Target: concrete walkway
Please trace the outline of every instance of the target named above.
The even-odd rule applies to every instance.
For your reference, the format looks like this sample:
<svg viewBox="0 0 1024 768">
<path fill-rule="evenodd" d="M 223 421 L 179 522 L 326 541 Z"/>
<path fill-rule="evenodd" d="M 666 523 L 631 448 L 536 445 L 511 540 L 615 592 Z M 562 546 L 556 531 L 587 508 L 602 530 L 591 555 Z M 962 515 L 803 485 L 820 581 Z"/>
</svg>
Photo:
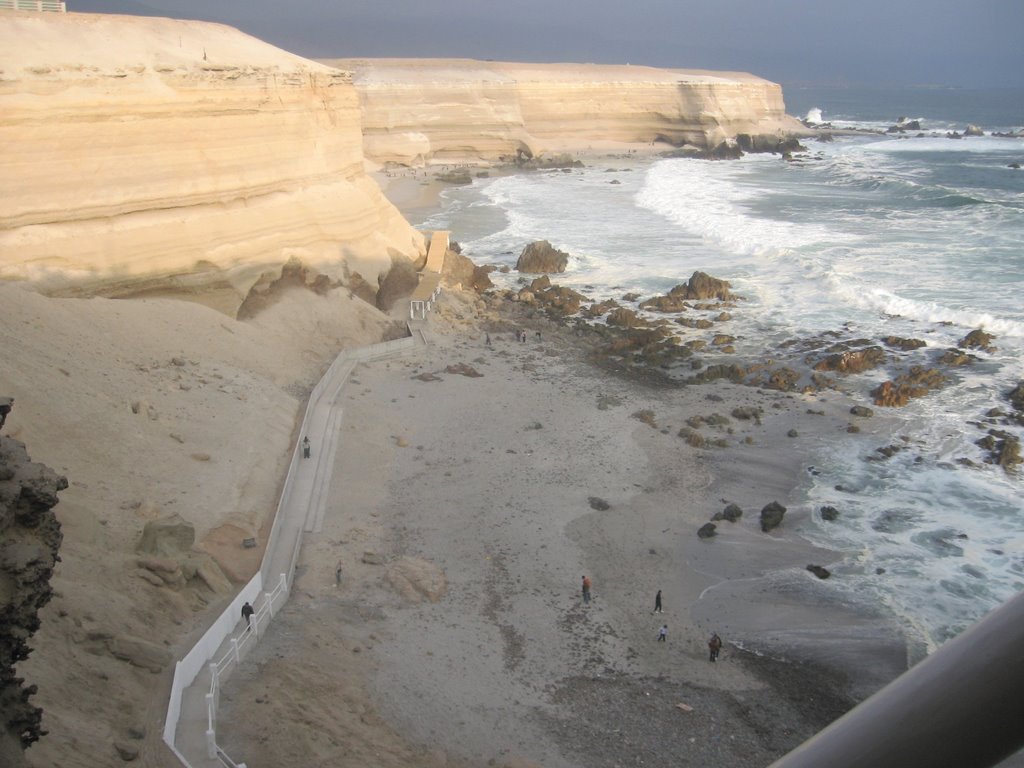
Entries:
<svg viewBox="0 0 1024 768">
<path fill-rule="evenodd" d="M 321 530 L 335 457 L 341 433 L 342 408 L 337 401 L 342 388 L 359 362 L 401 355 L 424 343 L 423 330 L 410 325 L 411 337 L 342 352 L 310 395 L 302 430 L 284 486 L 273 529 L 265 553 L 262 567 L 263 591 L 250 599 L 257 613 L 253 616 L 253 628 L 248 630 L 238 611 L 232 631 L 216 650 L 212 662 L 234 657 L 236 653 L 243 663 L 246 652 L 254 646 L 259 634 L 269 631 L 269 621 L 287 597 L 287 590 L 268 604 L 268 594 L 280 584 L 283 576 L 289 589 L 304 532 L 317 532 Z M 212 759 L 208 753 L 209 736 L 208 699 L 212 678 L 208 663 L 182 693 L 181 708 L 174 740 L 174 748 L 183 763 L 194 768 L 218 768 L 234 765 L 227 756 Z M 303 437 L 308 437 L 311 445 L 311 458 L 303 458 L 301 445 Z M 241 593 L 232 603 L 227 611 L 236 611 L 243 598 Z"/>
</svg>

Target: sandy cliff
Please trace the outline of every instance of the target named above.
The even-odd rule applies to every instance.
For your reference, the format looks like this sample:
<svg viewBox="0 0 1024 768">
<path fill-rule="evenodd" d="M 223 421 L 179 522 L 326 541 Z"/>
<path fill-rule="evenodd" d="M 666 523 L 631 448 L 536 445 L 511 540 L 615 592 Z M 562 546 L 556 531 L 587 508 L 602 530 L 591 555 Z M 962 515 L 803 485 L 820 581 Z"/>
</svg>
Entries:
<svg viewBox="0 0 1024 768">
<path fill-rule="evenodd" d="M 0 15 L 0 270 L 0 279 L 29 280 L 46 292 L 64 295 L 95 293 L 111 296 L 189 293 L 230 315 L 265 271 L 275 272 L 292 256 L 337 280 L 355 270 L 372 282 L 390 265 L 389 250 L 414 258 L 421 252 L 422 241 L 364 172 L 359 124 L 359 101 L 348 74 L 289 54 L 223 25 L 163 19 L 81 14 L 6 13 Z"/>
<path fill-rule="evenodd" d="M 781 86 L 749 74 L 668 69 L 624 65 L 503 63 L 468 60 L 330 59 L 322 62 L 352 72 L 363 114 L 364 153 L 374 161 L 402 163 L 488 161 L 522 152 L 532 155 L 595 147 L 604 142 L 664 142 L 676 146 L 691 144 L 705 149 L 739 133 L 778 135 L 802 130 L 798 122 L 785 115 Z"/>
</svg>

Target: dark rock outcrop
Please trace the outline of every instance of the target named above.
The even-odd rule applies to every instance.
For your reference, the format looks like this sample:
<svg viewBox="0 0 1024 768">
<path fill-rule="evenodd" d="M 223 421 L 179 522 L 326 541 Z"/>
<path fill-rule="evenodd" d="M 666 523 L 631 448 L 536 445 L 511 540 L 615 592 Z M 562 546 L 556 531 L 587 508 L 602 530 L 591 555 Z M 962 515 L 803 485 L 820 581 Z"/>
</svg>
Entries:
<svg viewBox="0 0 1024 768">
<path fill-rule="evenodd" d="M 875 405 L 889 407 L 900 407 L 906 404 L 912 398 L 921 397 L 938 388 L 946 381 L 946 377 L 937 369 L 920 366 L 913 366 L 908 374 L 901 375 L 894 380 L 884 382 L 871 391 Z"/>
<path fill-rule="evenodd" d="M 958 342 L 958 347 L 966 349 L 980 349 L 987 352 L 992 352 L 996 349 L 991 344 L 995 337 L 991 334 L 987 333 L 980 329 L 976 329 L 968 334 Z"/>
<path fill-rule="evenodd" d="M 711 538 L 717 535 L 716 526 L 714 523 L 709 522 L 700 527 L 697 533 L 698 537 L 702 539 L 706 539 Z"/>
<path fill-rule="evenodd" d="M 872 346 L 863 349 L 830 355 L 816 364 L 813 370 L 833 372 L 844 374 L 857 374 L 876 367 L 886 362 L 886 354 L 880 346 Z"/>
<path fill-rule="evenodd" d="M 546 240 L 532 242 L 525 247 L 518 259 L 515 268 L 518 272 L 529 273 L 564 273 L 570 255 L 555 248 Z"/>
<path fill-rule="evenodd" d="M 398 300 L 411 295 L 419 284 L 419 275 L 413 263 L 403 256 L 399 255 L 392 255 L 392 266 L 379 280 L 379 285 L 375 301 L 377 308 L 388 312 Z"/>
<path fill-rule="evenodd" d="M 911 131 L 921 131 L 921 125 L 919 120 L 908 120 L 904 117 L 900 117 L 895 125 L 891 126 L 887 129 L 887 133 L 901 133 Z"/>
<path fill-rule="evenodd" d="M 820 514 L 822 519 L 826 521 L 835 521 L 839 516 L 839 512 L 835 507 L 826 505 L 820 508 Z"/>
<path fill-rule="evenodd" d="M 514 160 L 516 166 L 523 169 L 540 170 L 581 168 L 585 166 L 581 161 L 566 153 L 547 155 L 534 156 L 529 149 L 519 149 Z"/>
<path fill-rule="evenodd" d="M 457 249 L 457 244 L 453 243 L 453 247 L 446 252 L 443 267 L 443 274 L 446 280 L 453 284 L 459 284 L 480 293 L 493 288 L 493 283 L 489 277 L 489 268 L 475 265 L 468 257 L 462 255 Z"/>
<path fill-rule="evenodd" d="M 1010 402 L 1015 410 L 1020 411 L 1024 411 L 1024 381 L 1021 381 L 1007 394 L 1007 398 Z"/>
<path fill-rule="evenodd" d="M 469 168 L 457 168 L 435 174 L 435 178 L 439 181 L 451 184 L 460 185 L 468 185 L 472 183 L 472 176 Z"/>
<path fill-rule="evenodd" d="M 723 519 L 727 520 L 734 523 L 738 521 L 742 517 L 743 511 L 736 503 L 729 503 L 724 509 L 721 514 Z"/>
<path fill-rule="evenodd" d="M 831 576 L 831 572 L 826 568 L 819 565 L 810 564 L 805 568 L 812 573 L 818 578 L 823 580 L 827 579 Z"/>
<path fill-rule="evenodd" d="M 727 281 L 715 278 L 701 271 L 695 271 L 686 284 L 684 298 L 694 300 L 716 299 L 720 301 L 729 301 L 736 298 L 730 291 L 731 284 Z M 684 286 L 678 286 L 669 293 L 673 295 Z"/>
<path fill-rule="evenodd" d="M 998 465 L 1008 472 L 1015 471 L 1022 461 L 1020 446 L 1020 440 L 1016 436 L 1001 430 L 990 430 L 987 436 L 975 442 L 988 452 L 987 463 Z"/>
<path fill-rule="evenodd" d="M 760 523 L 762 532 L 768 532 L 779 526 L 782 522 L 787 509 L 776 501 L 774 501 L 764 506 L 760 513 Z"/>
<path fill-rule="evenodd" d="M 11 438 L 0 437 L 0 725 L 0 764 L 11 766 L 23 764 L 22 751 L 45 734 L 41 726 L 42 710 L 28 701 L 36 691 L 35 685 L 23 686 L 24 680 L 15 674 L 15 665 L 28 657 L 31 652 L 28 641 L 41 625 L 37 613 L 52 597 L 51 578 L 62 539 L 60 525 L 52 510 L 58 501 L 57 493 L 68 486 L 67 480 L 43 465 L 31 461 L 23 444 Z"/>
<path fill-rule="evenodd" d="M 887 346 L 898 349 L 902 351 L 911 351 L 928 346 L 924 340 L 911 338 L 907 338 L 895 336 L 889 336 L 883 339 L 883 343 Z"/>
</svg>

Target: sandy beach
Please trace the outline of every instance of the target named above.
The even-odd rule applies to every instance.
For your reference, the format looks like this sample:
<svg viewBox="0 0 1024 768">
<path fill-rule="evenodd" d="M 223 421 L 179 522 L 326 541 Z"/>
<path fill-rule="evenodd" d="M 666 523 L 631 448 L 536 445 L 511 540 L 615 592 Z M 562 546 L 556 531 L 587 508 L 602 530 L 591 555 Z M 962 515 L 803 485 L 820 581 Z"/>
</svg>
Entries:
<svg viewBox="0 0 1024 768">
<path fill-rule="evenodd" d="M 850 407 L 837 395 L 804 397 L 731 385 L 664 387 L 610 374 L 586 361 L 587 341 L 523 308 L 449 291 L 423 325 L 430 345 L 400 359 L 360 365 L 346 387 L 343 431 L 323 533 L 306 537 L 295 590 L 280 623 L 228 686 L 223 702 L 224 747 L 252 766 L 283 764 L 284 759 L 315 765 L 505 765 L 584 766 L 666 762 L 689 765 L 762 766 L 788 751 L 907 666 L 901 636 L 886 618 L 839 604 L 828 586 L 806 570 L 808 564 L 832 565 L 840 556 L 811 546 L 797 534 L 813 512 L 792 503 L 817 445 L 847 431 Z M 725 447 L 696 450 L 677 435 L 689 417 L 728 414 L 741 406 L 761 408 L 761 422 L 728 418 L 728 425 L 707 429 Z M 717 537 L 700 540 L 696 531 L 731 501 L 745 510 L 737 523 L 718 522 Z M 762 534 L 757 513 L 772 500 L 789 507 L 782 528 Z M 430 186 L 404 179 L 403 204 L 421 204 Z M 726 640 L 719 662 L 709 663 L 706 642 L 715 630 Z M 584 605 L 579 588 L 583 574 L 593 580 L 593 601 Z M 655 592 L 663 590 L 664 614 L 653 614 Z M 656 641 L 661 625 L 668 625 L 667 643 Z M 886 427 L 867 423 L 861 438 Z"/>
</svg>

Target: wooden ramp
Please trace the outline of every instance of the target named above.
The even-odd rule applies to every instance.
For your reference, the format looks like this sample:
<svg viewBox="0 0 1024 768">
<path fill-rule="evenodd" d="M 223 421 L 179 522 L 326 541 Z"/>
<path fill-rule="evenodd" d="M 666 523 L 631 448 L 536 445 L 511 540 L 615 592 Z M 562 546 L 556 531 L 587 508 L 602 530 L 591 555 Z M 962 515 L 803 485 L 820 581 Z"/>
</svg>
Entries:
<svg viewBox="0 0 1024 768">
<path fill-rule="evenodd" d="M 432 234 L 425 267 L 424 271 L 440 274 L 442 272 L 444 257 L 450 243 L 450 231 L 434 231 Z"/>
</svg>

